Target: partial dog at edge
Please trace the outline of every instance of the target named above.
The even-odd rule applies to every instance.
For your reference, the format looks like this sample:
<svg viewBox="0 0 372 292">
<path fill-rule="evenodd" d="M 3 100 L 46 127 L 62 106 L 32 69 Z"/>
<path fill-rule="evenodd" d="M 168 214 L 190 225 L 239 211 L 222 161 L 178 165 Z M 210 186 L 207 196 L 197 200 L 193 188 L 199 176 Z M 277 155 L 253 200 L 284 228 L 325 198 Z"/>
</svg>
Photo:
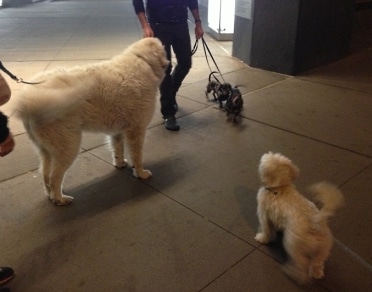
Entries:
<svg viewBox="0 0 372 292">
<path fill-rule="evenodd" d="M 168 63 L 163 46 L 157 38 L 145 38 L 133 44 L 121 53 L 110 60 L 95 64 L 67 69 L 49 71 L 36 76 L 34 80 L 46 80 L 42 83 L 34 86 L 26 85 L 17 98 L 19 102 L 16 108 L 30 138 L 39 152 L 41 163 L 41 170 L 47 195 L 57 205 L 65 205 L 71 203 L 73 198 L 62 193 L 62 184 L 65 173 L 77 157 L 82 139 L 82 131 L 102 132 L 111 136 L 111 142 L 113 149 L 114 163 L 117 168 L 127 167 L 127 161 L 124 157 L 124 135 L 130 150 L 134 176 L 144 179 L 148 178 L 152 175 L 150 171 L 143 169 L 142 160 L 143 146 L 147 127 L 151 120 L 154 112 L 158 87 L 164 76 Z"/>
<path fill-rule="evenodd" d="M 311 186 L 309 190 L 312 195 L 313 201 L 309 201 L 297 191 L 292 181 L 299 175 L 299 169 L 286 157 L 278 153 L 270 152 L 262 156 L 259 167 L 259 174 L 263 185 L 259 190 L 257 196 L 258 206 L 257 213 L 260 225 L 260 230 L 254 238 L 259 242 L 265 244 L 275 240 L 276 233 L 279 231 L 283 232 L 283 245 L 289 257 L 284 269 L 287 274 L 301 285 L 307 283 L 311 278 L 320 279 L 324 277 L 324 264 L 329 256 L 333 241 L 331 231 L 326 222 L 343 203 L 343 196 L 336 186 L 323 182 Z"/>
</svg>

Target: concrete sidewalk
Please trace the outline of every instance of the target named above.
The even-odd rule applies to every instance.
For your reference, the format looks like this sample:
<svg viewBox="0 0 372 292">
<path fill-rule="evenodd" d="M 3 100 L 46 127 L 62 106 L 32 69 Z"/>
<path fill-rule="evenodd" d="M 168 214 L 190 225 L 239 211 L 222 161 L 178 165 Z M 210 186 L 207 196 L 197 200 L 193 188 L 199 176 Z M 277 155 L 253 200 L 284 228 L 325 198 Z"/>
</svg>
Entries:
<svg viewBox="0 0 372 292">
<path fill-rule="evenodd" d="M 368 25 L 355 32 L 352 54 L 339 61 L 295 77 L 278 74 L 249 67 L 230 55 L 231 43 L 220 43 L 206 35 L 206 39 L 226 80 L 233 84 L 243 85 L 244 101 L 241 123 L 234 125 L 226 121 L 225 114 L 204 96 L 209 70 L 203 51 L 199 49 L 193 60 L 194 64 L 177 97 L 179 105 L 178 119 L 182 130 L 175 132 L 165 131 L 158 106 L 145 141 L 144 165 L 155 175 L 149 181 L 143 181 L 133 178 L 130 170 L 116 170 L 112 165 L 107 139 L 101 134 L 85 134 L 80 156 L 67 174 L 64 185 L 66 194 L 74 196 L 72 205 L 62 208 L 53 206 L 44 195 L 38 168 L 38 159 L 21 123 L 13 115 L 12 105 L 21 86 L 8 78 L 14 98 L 0 109 L 10 117 L 10 126 L 17 142 L 13 153 L 0 160 L 0 266 L 8 265 L 15 269 L 17 276 L 7 285 L 13 292 L 36 291 L 308 291 L 372 291 L 372 201 L 370 197 L 372 185 L 372 50 L 367 38 L 372 34 Z M 55 67 L 80 65 L 109 59 L 143 36 L 130 0 L 66 0 L 40 2 L 21 7 L 0 9 L 0 59 L 9 70 L 26 80 L 38 72 Z M 292 159 L 302 171 L 296 184 L 301 192 L 310 184 L 324 179 L 337 184 L 345 194 L 347 204 L 329 222 L 336 240 L 322 280 L 301 288 L 285 276 L 281 269 L 285 256 L 279 245 L 261 246 L 254 239 L 258 224 L 256 213 L 256 194 L 260 184 L 257 173 L 259 158 L 267 151 L 281 152 Z M 357 25 L 365 18 L 365 11 L 358 14 Z M 203 19 L 205 30 L 207 21 Z"/>
</svg>

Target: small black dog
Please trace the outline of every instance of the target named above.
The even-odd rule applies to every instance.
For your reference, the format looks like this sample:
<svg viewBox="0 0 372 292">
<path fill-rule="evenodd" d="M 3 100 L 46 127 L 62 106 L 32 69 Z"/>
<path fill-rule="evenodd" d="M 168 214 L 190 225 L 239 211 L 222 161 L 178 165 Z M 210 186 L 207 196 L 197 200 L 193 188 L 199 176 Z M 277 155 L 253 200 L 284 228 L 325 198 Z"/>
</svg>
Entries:
<svg viewBox="0 0 372 292">
<path fill-rule="evenodd" d="M 240 113 L 243 107 L 243 102 L 242 95 L 239 89 L 238 89 L 236 85 L 235 87 L 231 89 L 231 92 L 226 102 L 225 108 L 227 117 L 229 121 L 230 119 L 233 123 L 237 123 L 237 117 Z"/>
<path fill-rule="evenodd" d="M 232 88 L 231 84 L 227 83 L 222 83 L 213 75 L 218 72 L 214 71 L 210 73 L 208 80 L 207 88 L 205 94 L 206 92 L 206 96 L 209 100 L 209 93 L 213 92 L 212 93 L 213 97 L 214 97 L 215 101 L 219 101 L 220 107 L 221 108 L 223 108 L 223 102 L 228 100 L 229 97 L 231 93 Z M 216 80 L 212 80 L 212 76 L 214 79 Z"/>
</svg>

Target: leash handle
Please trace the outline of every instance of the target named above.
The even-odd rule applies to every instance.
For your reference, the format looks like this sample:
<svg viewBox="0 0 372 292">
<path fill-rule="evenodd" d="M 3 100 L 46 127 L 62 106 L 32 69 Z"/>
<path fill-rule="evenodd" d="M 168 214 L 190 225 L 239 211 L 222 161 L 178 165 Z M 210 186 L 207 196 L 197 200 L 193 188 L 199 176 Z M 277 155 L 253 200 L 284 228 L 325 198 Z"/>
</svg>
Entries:
<svg viewBox="0 0 372 292">
<path fill-rule="evenodd" d="M 206 50 L 207 50 L 217 69 L 224 83 L 225 83 L 225 81 L 221 72 L 211 52 L 205 40 L 204 39 L 203 37 L 202 40 L 204 51 L 208 62 L 207 54 L 206 56 Z M 209 66 L 209 63 L 208 64 Z"/>
<path fill-rule="evenodd" d="M 8 70 L 5 67 L 0 60 L 0 69 L 7 74 L 10 78 L 14 80 L 18 83 L 31 84 L 31 85 L 40 84 L 44 82 L 45 81 L 37 82 L 31 82 L 23 81 L 23 79 L 21 78 L 19 78 L 13 74 Z"/>
<path fill-rule="evenodd" d="M 215 78 L 218 83 L 221 83 L 218 79 L 214 74 L 215 73 L 219 73 L 224 83 L 226 83 L 220 70 L 209 48 L 206 42 L 202 36 L 202 38 L 203 48 L 207 63 L 209 68 L 211 72 L 211 75 Z M 218 71 L 219 72 L 214 71 L 213 72 L 209 63 L 207 52 L 212 59 Z M 196 40 L 193 47 L 191 51 L 191 55 L 194 55 L 196 52 L 198 48 L 198 43 L 199 39 L 196 39 Z"/>
<path fill-rule="evenodd" d="M 210 50 L 204 38 L 201 38 L 202 40 L 204 52 L 207 62 L 208 66 L 210 70 L 211 71 L 212 71 L 209 63 L 208 58 L 207 51 L 209 55 L 214 63 L 215 67 L 217 68 L 218 72 L 222 79 L 224 83 L 226 83 L 220 70 Z M 214 76 L 214 78 L 218 79 Z"/>
<path fill-rule="evenodd" d="M 191 55 L 194 55 L 196 52 L 198 48 L 198 43 L 199 39 L 196 39 L 196 40 L 193 47 L 191 51 Z"/>
</svg>

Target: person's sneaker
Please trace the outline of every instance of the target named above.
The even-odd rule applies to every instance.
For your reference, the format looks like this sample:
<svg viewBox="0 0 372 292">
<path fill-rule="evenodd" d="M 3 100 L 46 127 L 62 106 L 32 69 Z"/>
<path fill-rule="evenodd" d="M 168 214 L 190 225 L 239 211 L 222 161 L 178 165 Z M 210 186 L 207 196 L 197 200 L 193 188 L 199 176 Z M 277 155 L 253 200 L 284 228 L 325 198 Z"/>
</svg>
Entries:
<svg viewBox="0 0 372 292">
<path fill-rule="evenodd" d="M 164 124 L 166 129 L 172 131 L 177 131 L 181 128 L 180 127 L 177 123 L 176 118 L 173 116 L 169 117 L 168 117 L 164 119 Z"/>
<path fill-rule="evenodd" d="M 14 275 L 14 272 L 12 268 L 6 267 L 0 267 L 0 285 L 2 285 L 6 283 L 12 279 Z"/>
</svg>

